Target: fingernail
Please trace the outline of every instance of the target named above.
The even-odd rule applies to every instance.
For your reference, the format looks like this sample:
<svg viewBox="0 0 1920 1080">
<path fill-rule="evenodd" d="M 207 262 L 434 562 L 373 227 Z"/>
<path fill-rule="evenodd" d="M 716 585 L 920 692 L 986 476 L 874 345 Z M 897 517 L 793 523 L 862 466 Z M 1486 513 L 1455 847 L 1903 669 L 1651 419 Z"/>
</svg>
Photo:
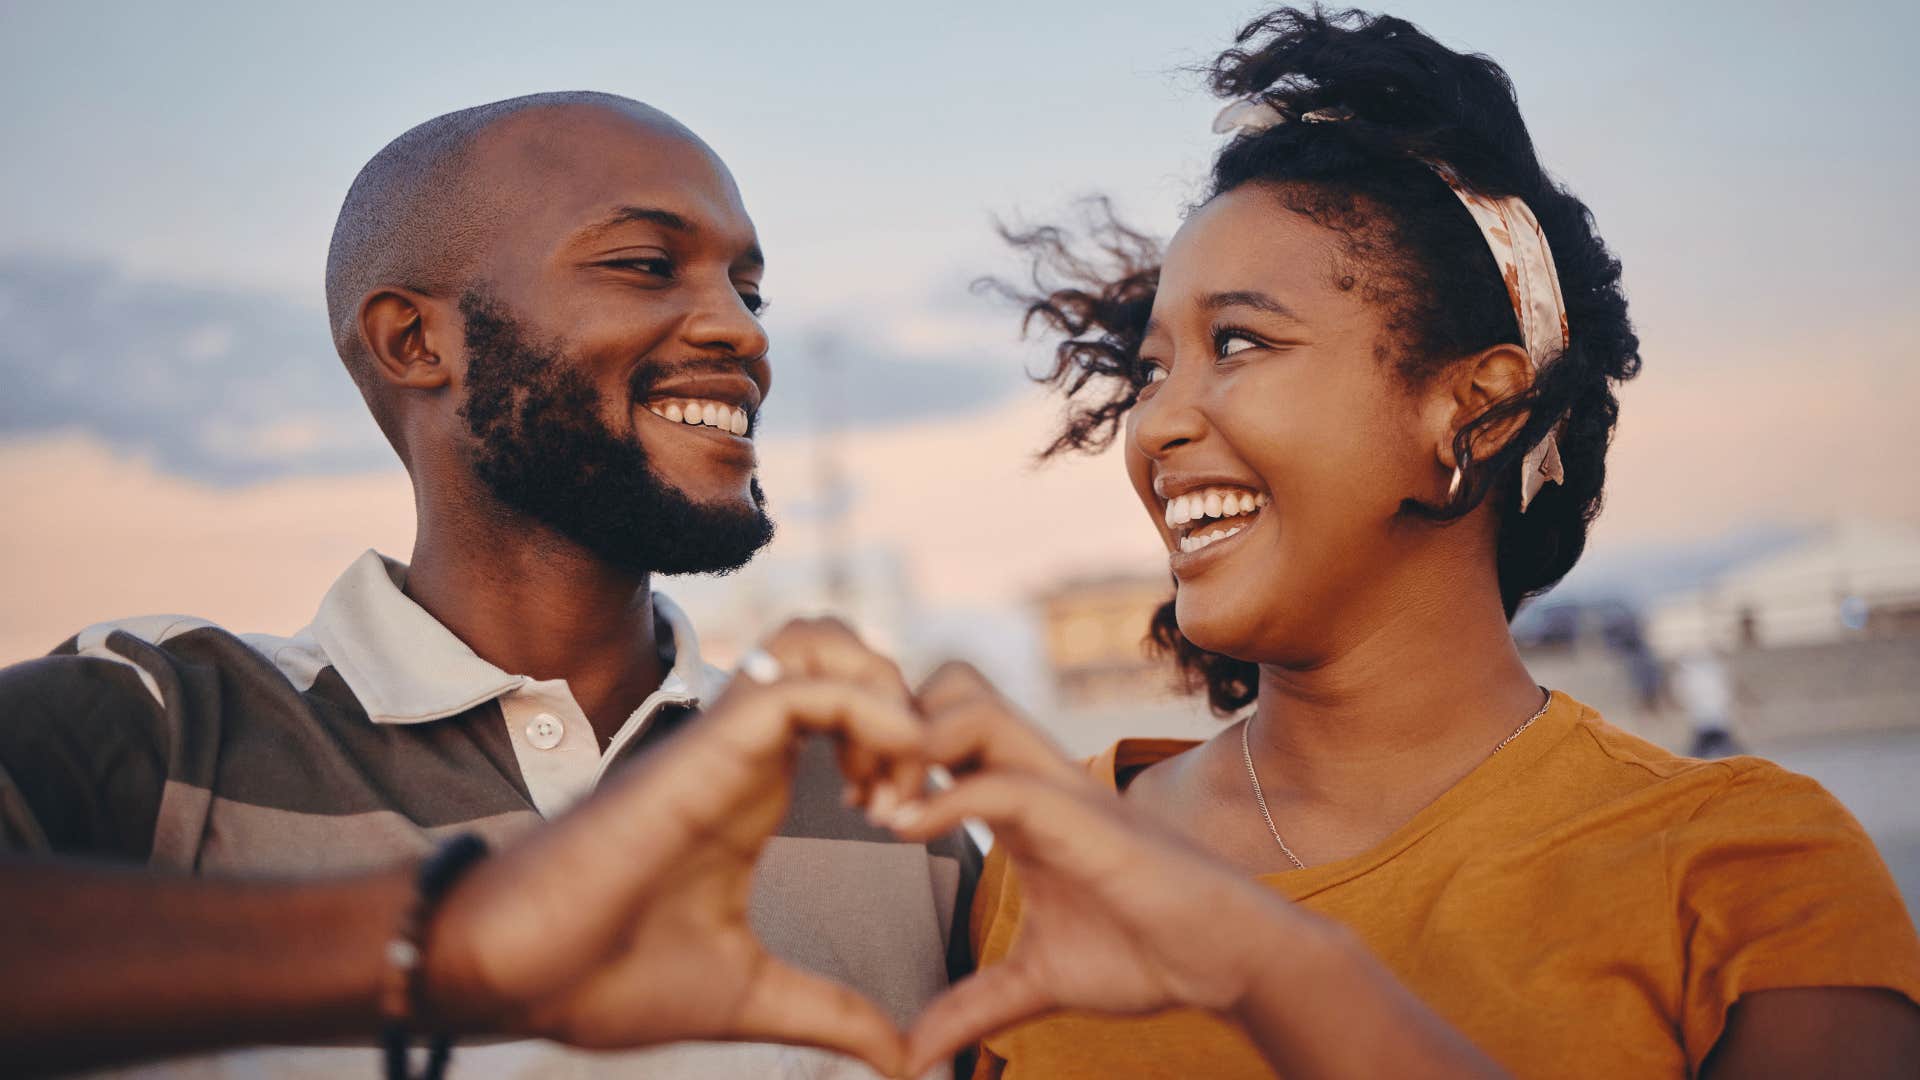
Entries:
<svg viewBox="0 0 1920 1080">
<path fill-rule="evenodd" d="M 900 802 L 899 797 L 893 784 L 889 781 L 881 781 L 874 785 L 869 804 L 869 815 L 874 818 L 883 820 L 889 817 Z"/>
<path fill-rule="evenodd" d="M 897 807 L 891 815 L 890 823 L 893 828 L 900 829 L 906 829 L 914 826 L 924 819 L 925 815 L 924 807 L 920 804 L 915 802 L 906 802 Z"/>
</svg>

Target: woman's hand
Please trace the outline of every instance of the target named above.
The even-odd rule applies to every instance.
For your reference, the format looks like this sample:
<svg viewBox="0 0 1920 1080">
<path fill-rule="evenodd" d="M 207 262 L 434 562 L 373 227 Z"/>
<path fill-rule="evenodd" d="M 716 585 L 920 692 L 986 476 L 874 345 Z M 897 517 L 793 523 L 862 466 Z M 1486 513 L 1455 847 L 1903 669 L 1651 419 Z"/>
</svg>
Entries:
<svg viewBox="0 0 1920 1080">
<path fill-rule="evenodd" d="M 966 1044 L 1061 1008 L 1132 1016 L 1178 1006 L 1210 1010 L 1242 1024 L 1273 1068 L 1290 1077 L 1497 1077 L 1499 1070 L 1404 988 L 1340 926 L 1296 906 L 1137 815 L 1037 734 L 970 668 L 948 668 L 937 674 L 918 698 L 928 724 L 927 758 L 964 774 L 952 789 L 901 806 L 888 821 L 904 839 L 927 839 L 974 819 L 992 828 L 1022 892 L 1021 923 L 1006 958 L 956 985 L 921 1016 L 908 1041 L 908 1073 L 912 1076 Z"/>
<path fill-rule="evenodd" d="M 804 733 L 824 732 L 838 739 L 850 783 L 866 789 L 881 781 L 917 788 L 921 731 L 897 672 L 836 623 L 798 623 L 781 630 L 762 646 L 781 663 L 782 677 L 764 685 L 740 676 L 710 710 L 671 742 L 562 819 L 480 866 L 456 886 L 433 921 L 427 944 L 427 1009 L 454 1029 L 537 1035 L 591 1048 L 631 1047 L 685 1039 L 722 1039 L 813 1044 L 861 1057 L 885 1073 L 898 1067 L 903 1042 L 895 1026 L 870 1002 L 844 986 L 790 967 L 768 955 L 746 922 L 753 866 L 788 809 L 796 742 Z"/>
<path fill-rule="evenodd" d="M 997 692 L 969 667 L 949 666 L 930 679 L 918 698 L 928 724 L 928 759 L 962 775 L 954 788 L 902 806 L 888 821 L 904 839 L 932 838 L 971 818 L 986 823 L 1006 852 L 1022 893 L 1021 928 L 1007 957 L 960 983 L 923 1014 L 910 1039 L 909 1074 L 991 1033 L 1060 1008 L 1135 1015 L 1183 1005 L 1229 1013 L 1247 996 L 1255 974 L 1249 934 L 1294 933 L 1301 948 L 1312 947 L 1323 924 L 1139 818 L 1017 716 Z"/>
</svg>

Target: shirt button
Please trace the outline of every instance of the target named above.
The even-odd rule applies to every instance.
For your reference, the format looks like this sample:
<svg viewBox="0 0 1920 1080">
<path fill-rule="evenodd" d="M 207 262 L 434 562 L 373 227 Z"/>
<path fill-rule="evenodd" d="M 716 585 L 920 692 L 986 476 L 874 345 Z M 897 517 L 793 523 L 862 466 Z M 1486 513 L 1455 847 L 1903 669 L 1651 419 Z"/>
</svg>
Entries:
<svg viewBox="0 0 1920 1080">
<path fill-rule="evenodd" d="M 524 731 L 531 745 L 540 750 L 549 750 L 560 744 L 564 734 L 564 724 L 560 718 L 550 713 L 539 713 Z"/>
</svg>

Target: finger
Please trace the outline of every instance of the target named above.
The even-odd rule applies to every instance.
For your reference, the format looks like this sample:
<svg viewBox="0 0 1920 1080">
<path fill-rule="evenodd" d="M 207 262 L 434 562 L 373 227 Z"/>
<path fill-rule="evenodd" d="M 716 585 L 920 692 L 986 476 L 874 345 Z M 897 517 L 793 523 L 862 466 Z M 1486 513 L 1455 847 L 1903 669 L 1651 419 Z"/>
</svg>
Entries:
<svg viewBox="0 0 1920 1080">
<path fill-rule="evenodd" d="M 897 1027 L 864 996 L 832 980 L 809 974 L 769 958 L 758 972 L 732 1030 L 725 1033 L 728 1039 L 818 1046 L 860 1058 L 884 1075 L 896 1075 L 904 1055 L 904 1041 Z"/>
<path fill-rule="evenodd" d="M 798 733 L 821 733 L 843 738 L 875 762 L 902 757 L 919 758 L 924 729 L 905 701 L 854 682 L 830 677 L 788 677 L 771 684 L 735 685 L 702 720 L 700 729 L 728 741 L 735 749 L 755 756 L 783 752 Z M 873 771 L 878 765 L 869 764 L 866 771 Z"/>
<path fill-rule="evenodd" d="M 924 679 L 914 691 L 915 698 L 923 707 L 942 708 L 977 695 L 983 690 L 993 690 L 991 682 L 971 664 L 963 661 L 948 661 L 943 663 Z"/>
<path fill-rule="evenodd" d="M 761 647 L 776 658 L 788 674 L 815 677 L 832 677 L 857 682 L 878 694 L 906 700 L 912 696 L 896 662 L 869 646 L 845 623 L 833 618 L 794 619 L 762 642 Z"/>
<path fill-rule="evenodd" d="M 1004 963 L 987 967 L 955 984 L 938 998 L 919 1017 L 908 1036 L 905 1054 L 907 1076 L 920 1076 L 938 1062 L 951 1057 L 958 1049 L 1052 1010 L 1053 1002 L 1033 980 L 1023 975 L 1015 963 Z"/>
<path fill-rule="evenodd" d="M 1055 777 L 1081 771 L 1045 735 L 1021 717 L 1019 711 L 978 670 L 962 662 L 948 662 L 935 671 L 917 690 L 915 702 L 928 725 L 927 759 L 963 771 L 986 768 L 1021 770 Z"/>
<path fill-rule="evenodd" d="M 676 859 L 683 850 L 722 829 L 776 828 L 787 797 L 792 745 L 800 734 L 816 732 L 864 744 L 886 758 L 918 756 L 922 728 L 904 703 L 881 697 L 851 683 L 825 679 L 785 678 L 768 685 L 738 679 L 714 706 L 680 736 L 571 813 L 565 827 L 547 845 L 557 852 L 559 843 L 592 851 L 630 847 L 622 888 L 644 877 L 658 861 Z"/>
<path fill-rule="evenodd" d="M 1006 843 L 1011 850 L 1074 850 L 1112 828 L 1098 811 L 1086 802 L 1087 793 L 1051 780 L 1015 773 L 982 773 L 963 778 L 952 787 L 901 806 L 886 822 L 903 840 L 924 840 L 944 833 L 969 820 L 977 820 L 992 828 L 998 841 Z"/>
</svg>

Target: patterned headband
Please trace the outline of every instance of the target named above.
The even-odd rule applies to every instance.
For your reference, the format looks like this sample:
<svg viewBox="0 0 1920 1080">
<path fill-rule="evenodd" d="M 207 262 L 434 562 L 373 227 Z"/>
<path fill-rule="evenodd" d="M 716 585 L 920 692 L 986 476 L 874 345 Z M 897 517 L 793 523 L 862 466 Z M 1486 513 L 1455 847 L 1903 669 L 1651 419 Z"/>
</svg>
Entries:
<svg viewBox="0 0 1920 1080">
<path fill-rule="evenodd" d="M 1535 374 L 1562 355 L 1570 342 L 1567 318 L 1556 266 L 1542 229 L 1530 208 L 1518 197 L 1492 198 L 1469 189 L 1455 171 L 1441 162 L 1425 162 L 1446 183 L 1473 218 L 1499 267 Z M 1546 482 L 1564 483 L 1564 472 L 1557 445 L 1560 422 L 1524 456 L 1520 502 L 1523 513 Z M 1256 98 L 1229 103 L 1216 117 L 1212 130 L 1217 134 L 1239 133 L 1256 134 L 1291 120 L 1288 114 L 1265 100 Z M 1351 118 L 1351 110 L 1327 108 L 1301 114 L 1300 120 L 1310 123 L 1335 122 Z"/>
</svg>

